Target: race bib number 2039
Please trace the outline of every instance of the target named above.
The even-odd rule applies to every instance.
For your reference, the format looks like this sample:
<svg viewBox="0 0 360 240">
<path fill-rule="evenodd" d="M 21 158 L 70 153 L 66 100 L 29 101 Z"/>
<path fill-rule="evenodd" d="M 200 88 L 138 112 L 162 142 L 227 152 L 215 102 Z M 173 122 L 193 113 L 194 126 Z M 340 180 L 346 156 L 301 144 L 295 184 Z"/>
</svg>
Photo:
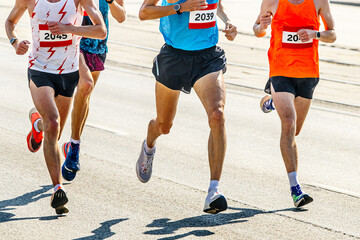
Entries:
<svg viewBox="0 0 360 240">
<path fill-rule="evenodd" d="M 203 10 L 194 11 L 190 12 L 189 23 L 189 29 L 204 29 L 208 28 L 215 27 L 216 23 L 217 9 L 217 3 L 213 3 L 215 4 L 209 4 L 207 8 Z"/>
</svg>

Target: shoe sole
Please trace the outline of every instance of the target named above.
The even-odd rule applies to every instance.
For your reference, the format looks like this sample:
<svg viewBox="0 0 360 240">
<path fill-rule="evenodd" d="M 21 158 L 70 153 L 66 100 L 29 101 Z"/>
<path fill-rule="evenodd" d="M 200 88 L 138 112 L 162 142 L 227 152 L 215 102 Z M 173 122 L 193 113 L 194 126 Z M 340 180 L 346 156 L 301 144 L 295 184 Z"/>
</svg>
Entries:
<svg viewBox="0 0 360 240">
<path fill-rule="evenodd" d="M 308 195 L 307 194 L 305 195 L 304 196 L 302 200 L 296 207 L 297 208 L 299 208 L 312 202 L 313 202 L 313 198 L 312 198 Z"/>
<path fill-rule="evenodd" d="M 225 197 L 224 196 L 220 196 L 220 197 L 211 203 L 209 204 L 210 208 L 202 210 L 206 213 L 215 214 L 216 214 L 220 212 L 225 211 L 227 208 L 227 202 Z"/>
<path fill-rule="evenodd" d="M 66 155 L 66 148 L 67 142 L 66 142 L 62 144 L 62 153 L 66 160 L 67 153 Z"/>
<path fill-rule="evenodd" d="M 55 209 L 56 214 L 64 214 L 69 212 L 69 210 L 64 206 L 60 206 L 56 208 Z"/>
<path fill-rule="evenodd" d="M 33 113 L 37 113 L 38 112 L 36 108 L 34 107 L 30 110 L 29 115 L 29 119 L 31 122 L 31 117 Z"/>
</svg>

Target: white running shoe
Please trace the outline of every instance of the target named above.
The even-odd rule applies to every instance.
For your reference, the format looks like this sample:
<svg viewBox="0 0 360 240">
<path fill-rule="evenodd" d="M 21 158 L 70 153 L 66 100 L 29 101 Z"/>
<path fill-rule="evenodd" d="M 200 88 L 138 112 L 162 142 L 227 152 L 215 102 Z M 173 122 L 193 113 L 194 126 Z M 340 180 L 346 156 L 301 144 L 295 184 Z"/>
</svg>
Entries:
<svg viewBox="0 0 360 240">
<path fill-rule="evenodd" d="M 226 198 L 222 195 L 218 189 L 214 188 L 208 191 L 208 194 L 206 198 L 204 207 L 203 211 L 207 213 L 216 214 L 227 209 L 227 203 Z"/>
<path fill-rule="evenodd" d="M 138 179 L 143 183 L 145 183 L 149 181 L 151 177 L 152 171 L 152 166 L 155 153 L 155 151 L 151 154 L 146 153 L 145 147 L 144 145 L 146 140 L 144 140 L 142 144 L 140 155 L 137 161 L 136 166 L 136 171 Z"/>
</svg>

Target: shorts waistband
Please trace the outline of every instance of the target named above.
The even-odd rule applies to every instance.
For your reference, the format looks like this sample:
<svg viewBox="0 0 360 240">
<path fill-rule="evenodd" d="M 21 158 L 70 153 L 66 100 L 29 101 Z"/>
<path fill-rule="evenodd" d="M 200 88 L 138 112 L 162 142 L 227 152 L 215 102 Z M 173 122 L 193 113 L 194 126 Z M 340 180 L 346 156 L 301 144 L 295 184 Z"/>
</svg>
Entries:
<svg viewBox="0 0 360 240">
<path fill-rule="evenodd" d="M 191 51 L 179 49 L 172 47 L 172 46 L 165 43 L 165 47 L 166 46 L 172 51 L 182 55 L 196 55 L 203 54 L 205 53 L 214 51 L 216 49 L 216 45 L 212 47 L 200 50 Z"/>
</svg>

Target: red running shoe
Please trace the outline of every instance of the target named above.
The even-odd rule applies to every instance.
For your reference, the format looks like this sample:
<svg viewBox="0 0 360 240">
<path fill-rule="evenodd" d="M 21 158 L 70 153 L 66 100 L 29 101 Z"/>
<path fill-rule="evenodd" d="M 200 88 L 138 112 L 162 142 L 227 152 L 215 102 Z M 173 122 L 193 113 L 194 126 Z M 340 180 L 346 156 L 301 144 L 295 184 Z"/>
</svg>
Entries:
<svg viewBox="0 0 360 240">
<path fill-rule="evenodd" d="M 27 136 L 27 143 L 28 149 L 32 152 L 37 152 L 39 149 L 42 143 L 43 135 L 43 131 L 39 132 L 37 132 L 34 128 L 34 123 L 37 119 L 41 118 L 41 116 L 36 109 L 37 108 L 32 108 L 29 113 L 29 118 L 31 122 L 32 128 L 28 135 Z"/>
</svg>

